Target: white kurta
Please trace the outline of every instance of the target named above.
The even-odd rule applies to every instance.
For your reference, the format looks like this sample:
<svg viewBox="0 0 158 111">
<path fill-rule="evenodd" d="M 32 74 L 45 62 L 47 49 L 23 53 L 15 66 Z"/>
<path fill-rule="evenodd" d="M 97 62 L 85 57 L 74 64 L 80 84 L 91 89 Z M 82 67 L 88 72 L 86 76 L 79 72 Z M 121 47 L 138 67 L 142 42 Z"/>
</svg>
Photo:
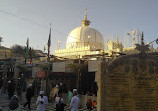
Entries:
<svg viewBox="0 0 158 111">
<path fill-rule="evenodd" d="M 69 111 L 78 111 L 79 98 L 77 96 L 73 96 L 75 97 L 72 97 L 70 105 L 70 109 L 72 109 Z"/>
<path fill-rule="evenodd" d="M 44 95 L 41 99 L 41 96 L 38 96 L 36 103 L 37 105 L 37 111 L 45 111 L 45 108 L 48 103 L 48 98 L 45 96 Z M 41 104 L 41 100 L 43 103 L 44 104 Z"/>
</svg>

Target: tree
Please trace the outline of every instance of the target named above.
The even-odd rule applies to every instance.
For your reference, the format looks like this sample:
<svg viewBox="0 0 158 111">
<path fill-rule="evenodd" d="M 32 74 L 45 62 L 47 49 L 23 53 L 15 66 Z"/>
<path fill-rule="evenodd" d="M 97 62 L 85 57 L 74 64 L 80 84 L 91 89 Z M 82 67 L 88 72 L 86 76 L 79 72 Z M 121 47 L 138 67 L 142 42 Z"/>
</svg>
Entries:
<svg viewBox="0 0 158 111">
<path fill-rule="evenodd" d="M 158 52 L 158 46 L 155 50 L 155 52 Z"/>
<path fill-rule="evenodd" d="M 10 48 L 13 55 L 17 56 L 21 56 L 25 57 L 25 49 L 26 47 L 19 45 L 15 44 L 17 45 L 14 45 Z"/>
<path fill-rule="evenodd" d="M 3 42 L 2 39 L 4 38 L 0 37 L 0 45 L 1 47 L 1 43 Z"/>
<path fill-rule="evenodd" d="M 81 61 L 80 65 L 79 63 L 73 63 L 68 65 L 68 67 L 72 69 L 72 71 L 76 76 L 76 81 L 77 79 L 76 83 L 76 86 L 78 90 L 79 93 L 86 93 L 88 89 L 88 86 L 92 83 L 89 81 L 88 66 L 88 62 L 86 61 Z"/>
</svg>

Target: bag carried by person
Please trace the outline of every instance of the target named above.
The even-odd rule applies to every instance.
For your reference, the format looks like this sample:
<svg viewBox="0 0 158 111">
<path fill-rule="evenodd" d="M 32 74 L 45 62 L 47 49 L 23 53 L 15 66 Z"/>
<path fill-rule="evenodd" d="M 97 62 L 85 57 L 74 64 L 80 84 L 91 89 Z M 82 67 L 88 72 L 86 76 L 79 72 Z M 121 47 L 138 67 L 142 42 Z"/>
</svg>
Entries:
<svg viewBox="0 0 158 111">
<path fill-rule="evenodd" d="M 19 101 L 17 97 L 18 96 L 13 96 L 9 104 L 9 109 L 12 110 L 17 109 L 19 106 Z"/>
</svg>

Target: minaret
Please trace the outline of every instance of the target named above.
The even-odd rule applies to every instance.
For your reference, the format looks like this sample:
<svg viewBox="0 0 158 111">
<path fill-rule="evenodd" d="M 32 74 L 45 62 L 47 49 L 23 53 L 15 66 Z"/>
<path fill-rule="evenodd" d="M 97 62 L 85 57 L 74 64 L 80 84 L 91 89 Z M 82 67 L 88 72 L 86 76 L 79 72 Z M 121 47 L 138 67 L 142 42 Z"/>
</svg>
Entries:
<svg viewBox="0 0 158 111">
<path fill-rule="evenodd" d="M 87 19 L 87 11 L 86 13 L 87 9 L 85 9 L 85 15 L 84 20 L 80 21 L 82 22 L 82 26 L 89 26 L 91 22 L 88 20 Z"/>
<path fill-rule="evenodd" d="M 116 43 L 118 49 L 119 47 L 119 39 L 117 35 L 116 39 Z"/>
</svg>

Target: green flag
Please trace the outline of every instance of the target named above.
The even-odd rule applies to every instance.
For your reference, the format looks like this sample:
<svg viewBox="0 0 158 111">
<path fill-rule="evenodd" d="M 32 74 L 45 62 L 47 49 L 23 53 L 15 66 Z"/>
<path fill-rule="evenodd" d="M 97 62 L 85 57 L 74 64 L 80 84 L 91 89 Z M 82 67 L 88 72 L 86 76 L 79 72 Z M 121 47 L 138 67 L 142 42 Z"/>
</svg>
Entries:
<svg viewBox="0 0 158 111">
<path fill-rule="evenodd" d="M 44 43 L 44 53 L 46 49 L 45 44 Z"/>
<path fill-rule="evenodd" d="M 26 46 L 27 44 L 26 50 L 25 63 L 26 65 L 28 53 L 29 43 L 29 39 L 27 37 L 27 39 Z"/>
</svg>

